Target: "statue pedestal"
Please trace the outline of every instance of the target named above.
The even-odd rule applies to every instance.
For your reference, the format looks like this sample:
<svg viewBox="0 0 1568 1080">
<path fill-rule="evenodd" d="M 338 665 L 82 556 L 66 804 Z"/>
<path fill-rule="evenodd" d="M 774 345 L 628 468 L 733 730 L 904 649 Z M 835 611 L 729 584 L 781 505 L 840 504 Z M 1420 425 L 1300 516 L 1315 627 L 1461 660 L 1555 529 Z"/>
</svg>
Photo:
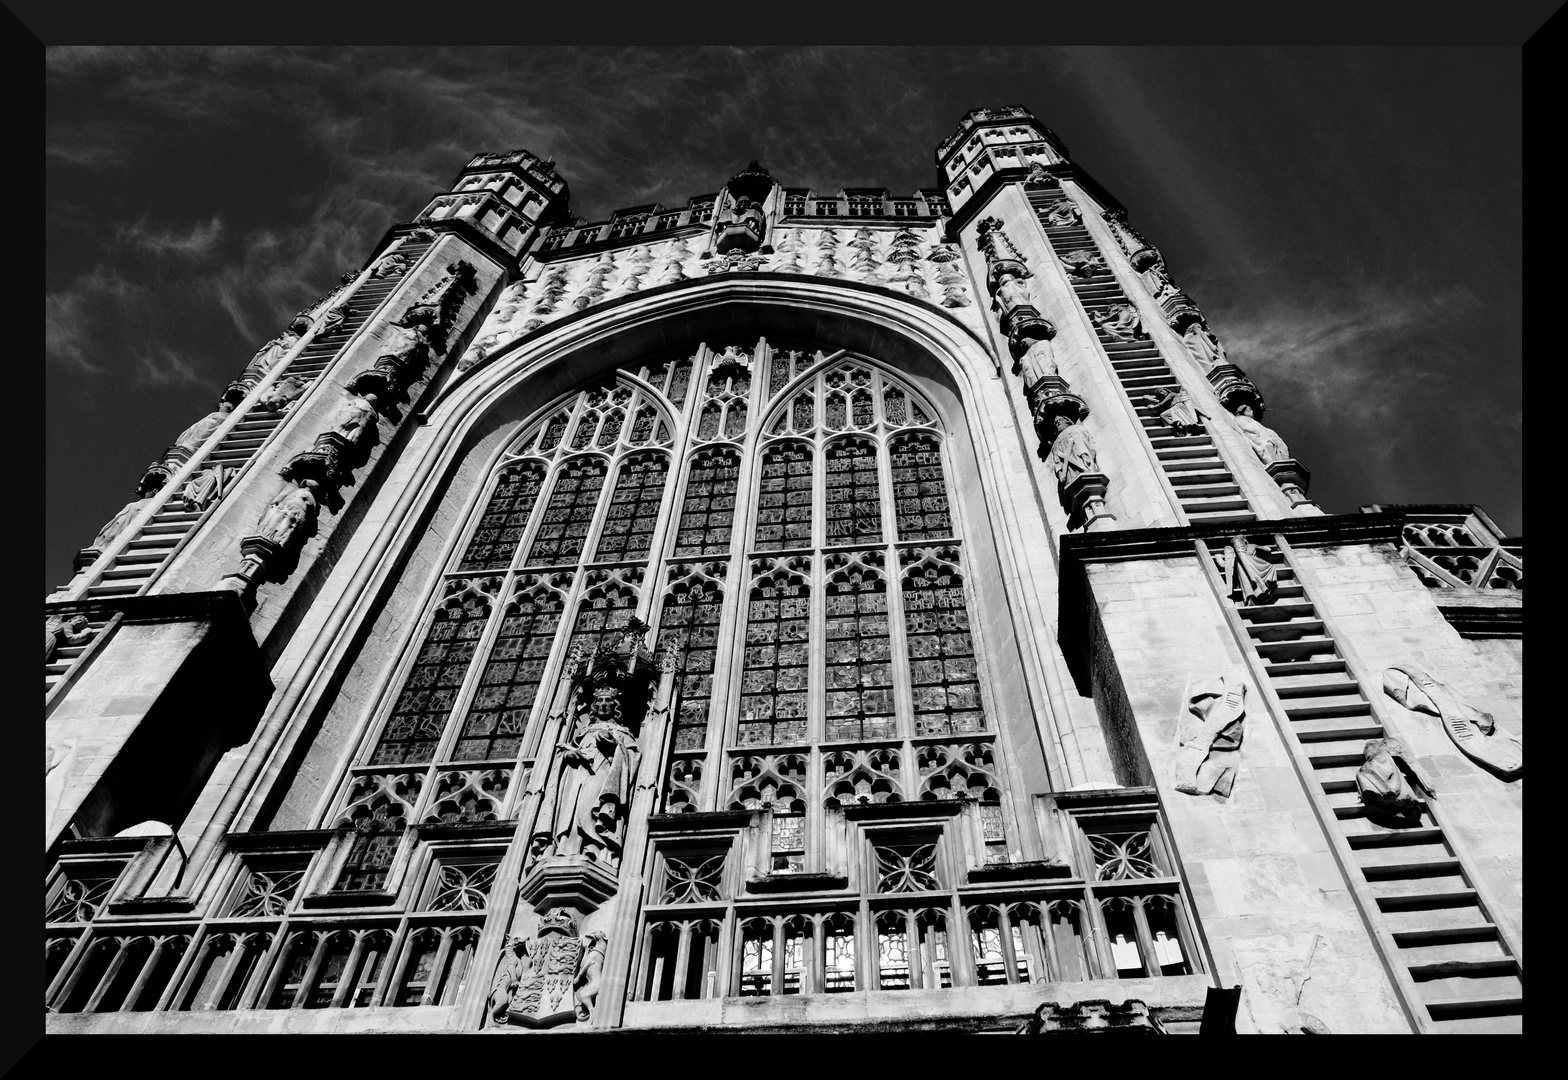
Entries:
<svg viewBox="0 0 1568 1080">
<path fill-rule="evenodd" d="M 1106 507 L 1104 498 L 1109 486 L 1109 478 L 1105 474 L 1089 473 L 1079 477 L 1064 489 L 1062 494 L 1069 512 L 1069 525 L 1073 526 L 1076 521 L 1082 520 L 1084 531 L 1095 531 L 1096 525 L 1102 528 L 1116 520 Z"/>
<path fill-rule="evenodd" d="M 1298 461 L 1289 458 L 1267 463 L 1265 469 L 1289 498 L 1292 509 L 1323 514 L 1322 509 L 1306 495 L 1311 473 Z"/>
<path fill-rule="evenodd" d="M 519 897 L 541 912 L 568 906 L 585 915 L 596 909 L 617 891 L 618 874 L 597 861 L 582 855 L 543 856 L 526 873 L 519 888 Z"/>
<path fill-rule="evenodd" d="M 1243 404 L 1251 406 L 1257 416 L 1261 417 L 1264 410 L 1264 404 L 1260 391 L 1238 366 L 1231 364 L 1217 364 L 1207 373 L 1207 377 L 1214 389 L 1222 405 L 1233 414 Z"/>
</svg>

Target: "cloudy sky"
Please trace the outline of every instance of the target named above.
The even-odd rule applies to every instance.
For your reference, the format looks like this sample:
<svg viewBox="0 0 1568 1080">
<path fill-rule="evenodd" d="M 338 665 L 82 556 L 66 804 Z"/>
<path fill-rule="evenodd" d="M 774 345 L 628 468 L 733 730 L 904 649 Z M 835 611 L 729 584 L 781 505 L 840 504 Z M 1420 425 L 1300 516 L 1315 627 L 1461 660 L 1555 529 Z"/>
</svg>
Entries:
<svg viewBox="0 0 1568 1080">
<path fill-rule="evenodd" d="M 1269 420 L 1313 473 L 1313 494 L 1329 513 L 1353 512 L 1363 502 L 1477 502 L 1510 534 L 1523 533 L 1521 466 L 1521 61 L 1518 47 L 1365 49 L 330 49 L 52 48 L 46 51 L 46 591 L 69 580 L 71 558 L 130 497 L 143 468 L 212 404 L 261 343 L 366 257 L 389 225 L 411 218 L 477 151 L 525 148 L 556 159 L 578 215 L 598 221 L 619 207 L 710 192 L 754 156 L 783 183 L 828 189 L 879 184 L 902 194 L 937 182 L 932 150 L 975 105 L 1025 104 L 1062 137 L 1075 160 L 1120 199 L 1270 403 Z"/>
</svg>

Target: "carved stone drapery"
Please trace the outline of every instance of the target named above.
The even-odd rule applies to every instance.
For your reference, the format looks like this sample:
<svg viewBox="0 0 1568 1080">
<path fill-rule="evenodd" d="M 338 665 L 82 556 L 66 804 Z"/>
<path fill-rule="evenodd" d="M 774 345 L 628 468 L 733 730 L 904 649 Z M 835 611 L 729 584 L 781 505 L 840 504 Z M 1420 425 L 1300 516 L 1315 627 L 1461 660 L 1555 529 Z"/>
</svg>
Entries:
<svg viewBox="0 0 1568 1080">
<path fill-rule="evenodd" d="M 1178 747 L 1174 762 L 1177 791 L 1194 795 L 1215 794 L 1228 798 L 1234 785 L 1244 727 L 1246 684 L 1238 672 L 1189 682 L 1187 695 L 1178 723 Z"/>
<path fill-rule="evenodd" d="M 990 216 L 978 224 L 978 242 L 987 264 L 987 285 L 992 297 L 992 309 L 997 312 L 1001 331 L 1008 336 L 1010 347 L 1015 359 L 1019 358 L 1032 340 L 1054 336 L 1056 328 L 1041 316 L 1026 280 L 1032 276 L 1023 257 L 1007 236 L 999 219 Z"/>
<path fill-rule="evenodd" d="M 1260 553 L 1259 549 L 1242 537 L 1233 537 L 1223 555 L 1223 575 L 1232 598 L 1247 606 L 1272 602 L 1278 583 L 1277 570 L 1273 562 Z"/>
<path fill-rule="evenodd" d="M 1355 777 L 1356 786 L 1364 806 L 1418 823 L 1426 808 L 1423 796 L 1433 794 L 1435 789 L 1417 767 L 1412 755 L 1397 738 L 1367 740 L 1364 749 L 1364 759 Z"/>
<path fill-rule="evenodd" d="M 1522 775 L 1522 744 L 1517 737 L 1497 727 L 1493 716 L 1470 704 L 1442 680 L 1411 664 L 1390 666 L 1384 673 L 1383 685 L 1385 693 L 1406 708 L 1440 718 L 1450 738 L 1464 755 L 1506 780 L 1512 780 Z"/>
</svg>

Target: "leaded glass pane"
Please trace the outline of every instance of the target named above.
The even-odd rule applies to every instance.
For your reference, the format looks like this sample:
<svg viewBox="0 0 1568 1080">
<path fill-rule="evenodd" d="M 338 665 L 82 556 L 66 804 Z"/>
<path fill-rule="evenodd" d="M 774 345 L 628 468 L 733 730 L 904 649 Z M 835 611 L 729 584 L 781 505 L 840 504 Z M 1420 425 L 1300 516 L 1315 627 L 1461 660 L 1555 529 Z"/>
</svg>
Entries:
<svg viewBox="0 0 1568 1080">
<path fill-rule="evenodd" d="M 781 568 L 759 580 L 749 596 L 742 680 L 738 741 L 741 746 L 795 745 L 805 741 L 809 660 L 809 588 L 800 575 Z"/>
<path fill-rule="evenodd" d="M 808 444 L 792 442 L 779 442 L 769 446 L 764 453 L 761 472 L 755 547 L 762 549 L 809 547 L 811 543 L 812 451 Z"/>
<path fill-rule="evenodd" d="M 897 520 L 897 533 L 900 540 L 927 540 L 952 536 L 953 530 L 939 443 L 935 435 L 923 433 L 909 433 L 894 437 L 889 443 Z"/>
<path fill-rule="evenodd" d="M 881 507 L 878 485 L 876 444 L 865 439 L 846 439 L 832 444 L 827 451 L 826 504 L 827 543 L 874 543 L 881 540 Z"/>
<path fill-rule="evenodd" d="M 830 741 L 890 738 L 896 735 L 886 585 L 879 570 L 882 559 L 879 553 L 867 553 L 856 557 L 836 555 L 830 565 L 831 577 L 826 586 L 825 621 L 826 686 L 825 691 L 826 738 Z"/>
<path fill-rule="evenodd" d="M 740 452 L 727 446 L 697 453 L 691 459 L 674 552 L 675 557 L 727 554 L 733 525 L 736 489 L 740 470 Z"/>
<path fill-rule="evenodd" d="M 922 559 L 920 550 L 910 549 L 900 555 L 907 569 L 903 580 L 903 601 L 913 697 L 915 735 L 926 735 L 976 732 L 985 729 L 968 614 L 961 577 L 951 565 L 933 558 Z"/>
<path fill-rule="evenodd" d="M 606 473 L 606 464 L 603 458 L 584 456 L 569 460 L 558 470 L 553 491 L 529 554 L 528 564 L 532 566 L 567 564 L 576 562 L 581 553 L 592 521 Z"/>
<path fill-rule="evenodd" d="M 619 561 L 645 558 L 648 553 L 654 528 L 658 518 L 668 466 L 668 458 L 660 452 L 626 458 L 620 469 L 599 542 L 596 561 Z"/>
<path fill-rule="evenodd" d="M 521 750 L 521 742 L 541 683 L 563 609 L 562 595 L 550 587 L 539 585 L 537 576 L 523 579 L 518 587 L 525 592 L 509 604 L 452 756 L 457 761 L 515 758 Z"/>
<path fill-rule="evenodd" d="M 438 609 L 413 666 L 406 679 L 369 763 L 374 764 L 432 761 L 445 726 L 491 610 L 490 597 L 476 588 L 469 588 L 445 601 Z M 449 589 L 464 587 L 467 582 L 453 582 Z"/>
<path fill-rule="evenodd" d="M 585 655 L 593 652 L 602 644 L 612 644 L 614 637 L 627 627 L 634 614 L 637 601 L 636 581 L 640 581 L 640 572 L 636 572 L 634 581 L 622 580 L 609 572 L 597 571 L 597 578 L 581 600 L 568 645 L 568 654 L 581 650 Z"/>
<path fill-rule="evenodd" d="M 667 653 L 681 656 L 678 709 L 674 720 L 673 748 L 678 752 L 705 748 L 723 596 L 721 583 L 699 572 L 690 574 L 672 584 L 661 617 L 660 649 Z M 671 576 L 688 574 L 689 567 L 677 566 L 671 570 Z M 706 569 L 722 574 L 724 564 L 714 564 Z"/>
<path fill-rule="evenodd" d="M 504 569 L 510 562 L 521 540 L 544 479 L 546 468 L 542 462 L 529 461 L 505 467 L 458 569 L 462 571 Z"/>
</svg>

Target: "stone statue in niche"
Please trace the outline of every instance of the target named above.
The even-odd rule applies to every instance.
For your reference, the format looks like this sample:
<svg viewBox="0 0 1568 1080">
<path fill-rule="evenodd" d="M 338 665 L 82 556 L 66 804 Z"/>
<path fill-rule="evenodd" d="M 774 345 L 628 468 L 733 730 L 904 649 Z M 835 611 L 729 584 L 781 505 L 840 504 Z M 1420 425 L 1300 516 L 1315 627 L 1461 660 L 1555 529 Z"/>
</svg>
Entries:
<svg viewBox="0 0 1568 1080">
<path fill-rule="evenodd" d="M 1194 360 L 1203 368 L 1205 372 L 1217 365 L 1228 363 L 1224 349 L 1216 337 L 1202 321 L 1193 321 L 1183 333 L 1183 341 Z"/>
<path fill-rule="evenodd" d="M 1107 336 L 1116 341 L 1128 341 L 1148 337 L 1142 327 L 1141 320 L 1135 308 L 1128 304 L 1120 304 L 1106 309 L 1094 309 L 1089 312 L 1089 317 L 1096 327 Z"/>
<path fill-rule="evenodd" d="M 1236 409 L 1234 415 L 1234 423 L 1246 437 L 1261 461 L 1265 464 L 1287 459 L 1290 455 L 1287 446 L 1276 432 L 1264 425 L 1255 417 L 1253 407 L 1248 404 L 1241 404 Z"/>
<path fill-rule="evenodd" d="M 1497 727 L 1493 717 L 1464 700 L 1446 683 L 1417 667 L 1408 664 L 1392 666 L 1385 670 L 1383 684 L 1385 693 L 1406 708 L 1440 718 L 1450 738 L 1464 755 L 1506 780 L 1513 780 L 1522 774 L 1522 743 L 1517 737 Z"/>
<path fill-rule="evenodd" d="M 287 485 L 277 494 L 265 509 L 258 523 L 255 535 L 282 548 L 287 548 L 294 539 L 308 534 L 314 524 L 319 504 L 314 493 L 315 481 L 306 481 L 299 485 Z"/>
<path fill-rule="evenodd" d="M 1048 463 L 1057 477 L 1061 487 L 1066 488 L 1083 475 L 1099 473 L 1096 450 L 1092 437 L 1081 421 L 1062 415 L 1054 417 L 1055 437 L 1052 442 Z"/>
<path fill-rule="evenodd" d="M 46 649 L 45 664 L 50 663 L 56 656 L 59 648 L 63 645 L 76 645 L 85 643 L 92 638 L 92 631 L 87 616 L 80 614 L 65 616 L 56 614 L 46 615 Z"/>
<path fill-rule="evenodd" d="M 332 431 L 352 445 L 356 445 L 376 430 L 378 415 L 373 401 L 358 395 L 352 395 L 341 403 L 334 417 Z"/>
<path fill-rule="evenodd" d="M 584 716 L 585 722 L 573 741 L 557 744 L 561 769 L 550 820 L 553 855 L 582 855 L 617 866 L 640 755 L 636 740 L 621 717 L 618 689 L 600 685 L 593 690 L 593 699 Z"/>
<path fill-rule="evenodd" d="M 1160 418 L 1175 431 L 1179 437 L 1202 430 L 1202 421 L 1208 417 L 1199 411 L 1186 390 L 1178 388 L 1167 389 L 1156 395 L 1144 395 L 1136 400 L 1152 403 L 1160 412 Z"/>
<path fill-rule="evenodd" d="M 1009 273 L 1000 274 L 994 298 L 994 306 L 1000 309 L 1004 314 L 1020 306 L 1032 307 L 1032 298 L 1028 287 L 1021 276 Z"/>
<path fill-rule="evenodd" d="M 1082 214 L 1076 205 L 1070 201 L 1064 199 L 1048 207 L 1041 209 L 1038 213 L 1041 222 L 1047 227 L 1068 227 L 1080 225 L 1082 221 Z"/>
<path fill-rule="evenodd" d="M 1403 743 L 1394 738 L 1367 740 L 1364 749 L 1364 759 L 1355 777 L 1356 786 L 1364 806 L 1418 823 L 1425 808 L 1424 796 L 1430 796 L 1436 790 L 1416 766 L 1413 757 Z"/>
<path fill-rule="evenodd" d="M 573 915 L 566 909 L 555 909 L 541 914 L 534 939 L 514 938 L 498 969 L 489 1000 L 491 1019 L 498 1024 L 506 1023 L 529 1028 L 548 1028 L 588 1018 L 597 997 L 599 974 L 602 965 L 604 934 L 594 933 L 579 939 Z"/>
<path fill-rule="evenodd" d="M 298 377 L 291 375 L 278 380 L 261 398 L 258 402 L 264 410 L 275 412 L 286 412 L 303 393 L 305 389 L 305 382 Z"/>
<path fill-rule="evenodd" d="M 1105 272 L 1106 266 L 1102 258 L 1097 252 L 1086 250 L 1079 250 L 1060 255 L 1059 259 L 1070 275 L 1082 277 L 1086 277 Z"/>
<path fill-rule="evenodd" d="M 317 338 L 325 337 L 340 329 L 348 316 L 352 314 L 352 308 L 346 304 L 329 309 L 323 316 L 317 331 Z"/>
<path fill-rule="evenodd" d="M 296 346 L 310 327 L 310 321 L 308 317 L 297 315 L 283 334 L 265 344 L 255 355 L 246 370 L 259 375 L 264 375 Z"/>
<path fill-rule="evenodd" d="M 1161 302 L 1169 295 L 1177 291 L 1168 275 L 1162 262 L 1156 259 L 1150 263 L 1147 267 L 1139 272 L 1139 276 L 1152 298 L 1157 302 Z"/>
<path fill-rule="evenodd" d="M 1230 796 L 1234 784 L 1244 730 L 1246 684 L 1237 672 L 1212 679 L 1197 680 L 1189 684 L 1186 703 L 1178 720 L 1178 747 L 1174 761 L 1177 791 L 1194 795 L 1216 794 L 1223 797 Z"/>
<path fill-rule="evenodd" d="M 1266 603 L 1272 600 L 1277 586 L 1277 569 L 1274 563 L 1259 553 L 1258 548 L 1242 537 L 1233 537 L 1224 554 L 1224 576 L 1232 597 L 1244 604 Z"/>
<path fill-rule="evenodd" d="M 1026 391 L 1035 386 L 1044 378 L 1060 376 L 1055 357 L 1053 344 L 1049 338 L 1041 337 L 1032 341 L 1018 362 L 1017 371 L 1021 373 Z"/>
<path fill-rule="evenodd" d="M 208 414 L 186 429 L 176 440 L 174 445 L 193 452 L 197 450 L 224 421 L 233 410 L 232 403 L 225 401 L 220 403 L 216 411 Z"/>
</svg>

